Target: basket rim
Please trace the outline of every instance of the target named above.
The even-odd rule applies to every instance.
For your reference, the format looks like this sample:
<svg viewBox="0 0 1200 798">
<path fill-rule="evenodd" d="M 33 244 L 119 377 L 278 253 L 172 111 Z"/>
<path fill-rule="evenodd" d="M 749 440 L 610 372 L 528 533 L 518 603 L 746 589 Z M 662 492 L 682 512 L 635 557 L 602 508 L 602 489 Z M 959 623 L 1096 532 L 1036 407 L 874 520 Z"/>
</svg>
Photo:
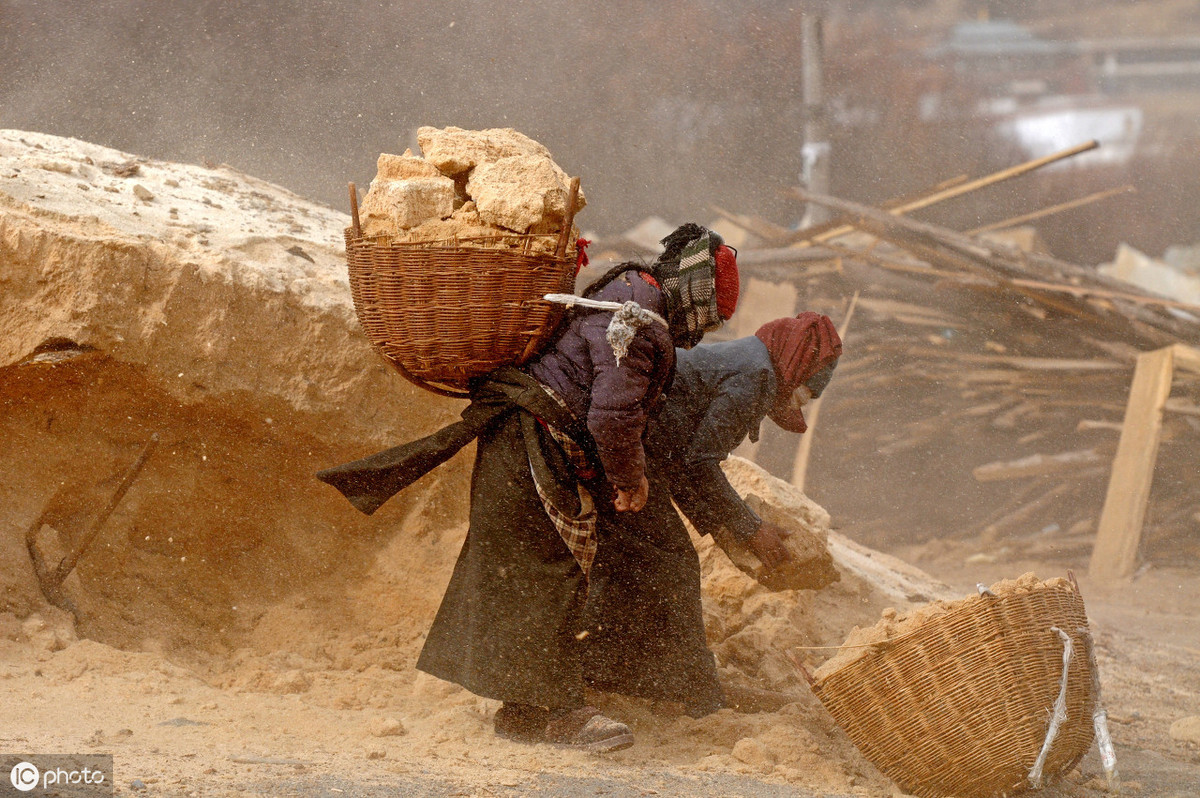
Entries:
<svg viewBox="0 0 1200 798">
<path fill-rule="evenodd" d="M 522 234 L 518 233 L 477 236 L 455 236 L 446 238 L 406 240 L 394 241 L 393 236 L 386 234 L 364 235 L 354 236 L 351 228 L 346 228 L 348 242 L 390 247 L 419 249 L 434 247 L 450 249 L 462 249 L 466 251 L 477 251 L 479 247 L 463 247 L 457 246 L 464 242 L 481 242 L 485 243 L 518 241 L 524 243 L 541 239 L 555 241 L 558 237 L 554 234 Z"/>
<path fill-rule="evenodd" d="M 813 681 L 811 688 L 818 696 L 831 682 L 838 683 L 848 669 L 861 670 L 878 667 L 880 662 L 894 656 L 899 645 L 924 636 L 931 635 L 963 616 L 989 610 L 1008 601 L 1024 601 L 1035 595 L 1057 591 L 1068 592 L 1082 602 L 1082 597 L 1076 583 L 1072 581 L 1068 586 L 1043 584 L 1025 592 L 994 595 L 972 594 L 957 600 L 946 611 L 925 619 L 920 624 L 893 638 L 852 646 L 863 650 L 863 654 L 845 663 L 836 669 Z"/>
</svg>

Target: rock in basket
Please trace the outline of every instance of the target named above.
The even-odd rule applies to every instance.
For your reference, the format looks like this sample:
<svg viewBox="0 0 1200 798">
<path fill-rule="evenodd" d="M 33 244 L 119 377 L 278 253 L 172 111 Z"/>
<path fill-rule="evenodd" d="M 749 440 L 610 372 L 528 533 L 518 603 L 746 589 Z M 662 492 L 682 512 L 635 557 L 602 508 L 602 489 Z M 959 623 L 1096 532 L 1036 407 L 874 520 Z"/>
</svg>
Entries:
<svg viewBox="0 0 1200 798">
<path fill-rule="evenodd" d="M 393 242 L 388 236 L 363 237 L 358 221 L 356 191 L 350 186 L 353 225 L 344 232 L 350 284 L 355 310 L 370 342 L 406 379 L 427 390 L 454 397 L 465 397 L 469 380 L 508 364 L 520 365 L 533 357 L 554 331 L 564 309 L 541 298 L 546 293 L 573 293 L 576 254 L 567 246 L 578 193 L 578 178 L 573 181 L 563 232 L 551 236 L 511 235 L 448 241 Z"/>
<path fill-rule="evenodd" d="M 1047 779 L 1075 767 L 1093 741 L 1093 709 L 1099 699 L 1084 603 L 1072 578 L 1025 592 L 970 597 L 907 633 L 880 644 L 812 685 L 812 690 L 864 755 L 905 791 L 924 798 L 989 798 L 1020 793 L 1038 782 L 1030 778 L 1044 746 L 1041 771 Z M 1061 691 L 1065 694 L 1066 718 L 1046 747 L 1051 719 Z M 1065 641 L 1057 629 L 1068 637 L 1073 654 L 1064 668 Z"/>
</svg>

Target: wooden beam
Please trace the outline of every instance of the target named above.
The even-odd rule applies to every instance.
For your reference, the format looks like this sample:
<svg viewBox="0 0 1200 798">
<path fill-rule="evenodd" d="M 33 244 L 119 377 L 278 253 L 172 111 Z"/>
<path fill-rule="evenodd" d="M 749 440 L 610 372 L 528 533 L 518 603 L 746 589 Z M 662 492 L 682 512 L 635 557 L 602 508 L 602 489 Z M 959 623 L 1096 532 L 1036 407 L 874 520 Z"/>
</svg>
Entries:
<svg viewBox="0 0 1200 798">
<path fill-rule="evenodd" d="M 1006 289 L 1010 285 L 1068 294 L 1084 298 L 1088 297 L 1123 300 L 1143 305 L 1150 305 L 1187 310 L 1200 314 L 1200 305 L 1150 295 L 1110 289 L 1019 278 L 1006 279 L 998 285 L 991 280 L 967 273 L 938 269 L 927 264 L 909 263 L 833 243 L 825 243 L 823 248 L 843 256 L 875 265 L 886 270 L 925 276 L 938 279 L 948 279 L 966 284 Z M 1194 356 L 1196 370 L 1200 372 L 1200 350 L 1192 350 L 1198 353 Z"/>
<path fill-rule="evenodd" d="M 1135 567 L 1161 433 L 1164 406 L 1170 391 L 1174 368 L 1173 346 L 1140 354 L 1137 361 L 1117 451 L 1114 460 L 1088 573 L 1094 580 L 1110 582 L 1130 577 Z"/>
<path fill-rule="evenodd" d="M 913 201 L 888 209 L 888 213 L 899 216 L 1017 177 L 1063 159 L 1097 148 L 1098 141 L 1092 140 L 1065 150 L 987 175 L 981 178 L 928 194 Z M 848 224 L 810 236 L 812 241 L 823 242 L 849 232 L 854 227 Z M 802 201 L 809 202 L 814 201 L 808 193 L 793 189 L 792 193 Z"/>
<path fill-rule="evenodd" d="M 839 230 L 843 233 L 852 230 L 845 218 L 838 217 L 819 225 L 815 225 L 789 232 L 785 238 L 773 243 L 778 246 L 788 246 L 802 244 L 797 249 L 806 247 L 819 236 L 832 230 Z M 970 178 L 966 175 L 959 175 L 917 192 L 890 199 L 878 206 L 884 210 L 890 210 L 964 183 Z M 782 193 L 795 199 L 794 194 L 790 189 Z"/>
<path fill-rule="evenodd" d="M 1177 367 L 1200 373 L 1200 349 L 1181 344 L 1176 344 L 1173 346 L 1174 354 L 1174 362 Z"/>
</svg>

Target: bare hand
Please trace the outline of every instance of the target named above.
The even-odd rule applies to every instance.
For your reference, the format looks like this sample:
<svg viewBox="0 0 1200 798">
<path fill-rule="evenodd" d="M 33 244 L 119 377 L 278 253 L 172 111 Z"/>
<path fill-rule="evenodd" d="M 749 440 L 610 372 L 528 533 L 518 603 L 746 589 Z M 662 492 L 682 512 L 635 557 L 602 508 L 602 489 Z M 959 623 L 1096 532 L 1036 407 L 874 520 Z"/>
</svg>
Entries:
<svg viewBox="0 0 1200 798">
<path fill-rule="evenodd" d="M 614 506 L 617 511 L 623 512 L 627 511 L 636 512 L 641 510 L 646 504 L 648 497 L 649 486 L 647 478 L 643 475 L 637 488 L 632 490 L 624 490 L 617 487 L 617 495 L 614 501 Z"/>
<path fill-rule="evenodd" d="M 749 548 L 768 569 L 776 568 L 791 560 L 792 556 L 783 540 L 792 534 L 788 530 L 764 521 L 757 532 L 748 542 Z"/>
</svg>

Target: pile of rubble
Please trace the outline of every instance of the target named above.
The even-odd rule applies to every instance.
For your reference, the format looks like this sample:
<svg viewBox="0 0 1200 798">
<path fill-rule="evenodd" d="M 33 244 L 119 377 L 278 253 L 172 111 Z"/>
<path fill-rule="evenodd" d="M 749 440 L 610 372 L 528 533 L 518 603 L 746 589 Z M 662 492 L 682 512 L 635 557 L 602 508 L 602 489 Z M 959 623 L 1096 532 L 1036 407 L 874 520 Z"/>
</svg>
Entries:
<svg viewBox="0 0 1200 798">
<path fill-rule="evenodd" d="M 567 212 L 570 178 L 555 162 L 545 146 L 510 128 L 475 131 L 452 127 L 443 128 L 420 127 L 417 138 L 424 158 L 407 150 L 401 155 L 384 153 L 378 158 L 376 175 L 360 208 L 363 233 L 367 236 L 388 236 L 393 241 L 433 241 L 454 240 L 470 246 L 472 240 L 518 235 L 547 236 L 530 240 L 533 251 L 553 249 L 553 238 L 563 226 Z M 580 192 L 577 209 L 587 204 Z"/>
</svg>

